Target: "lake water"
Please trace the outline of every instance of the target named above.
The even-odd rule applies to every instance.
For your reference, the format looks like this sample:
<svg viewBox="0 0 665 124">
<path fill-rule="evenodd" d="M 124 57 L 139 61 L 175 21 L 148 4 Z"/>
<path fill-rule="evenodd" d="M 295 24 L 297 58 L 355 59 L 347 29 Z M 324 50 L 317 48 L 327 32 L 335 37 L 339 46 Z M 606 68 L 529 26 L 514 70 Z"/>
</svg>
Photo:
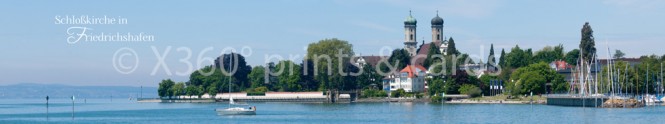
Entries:
<svg viewBox="0 0 665 124">
<path fill-rule="evenodd" d="M 46 108 L 44 99 L 1 99 L 0 104 L 0 124 L 15 123 L 160 123 L 293 123 L 555 123 L 559 124 L 565 123 L 665 123 L 665 106 L 655 106 L 633 109 L 623 109 L 587 108 L 521 104 L 517 105 L 499 104 L 440 104 L 418 103 L 363 103 L 341 104 L 291 103 L 250 103 L 257 107 L 257 115 L 233 116 L 220 116 L 215 113 L 214 108 L 225 108 L 228 104 L 218 103 L 138 103 L 122 99 L 88 99 L 85 104 L 82 99 L 77 99 L 75 106 L 75 117 L 72 121 L 72 102 L 67 99 L 51 99 L 49 106 L 49 119 L 46 118 Z"/>
</svg>

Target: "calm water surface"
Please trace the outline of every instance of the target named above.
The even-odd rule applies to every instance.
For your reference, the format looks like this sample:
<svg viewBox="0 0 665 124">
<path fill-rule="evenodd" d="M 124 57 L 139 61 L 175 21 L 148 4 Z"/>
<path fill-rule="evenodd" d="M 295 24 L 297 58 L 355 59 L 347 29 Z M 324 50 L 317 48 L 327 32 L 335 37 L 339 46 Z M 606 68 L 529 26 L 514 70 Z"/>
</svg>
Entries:
<svg viewBox="0 0 665 124">
<path fill-rule="evenodd" d="M 219 103 L 138 103 L 124 99 L 88 99 L 85 104 L 83 100 L 77 100 L 75 104 L 75 116 L 72 121 L 72 104 L 70 99 L 54 99 L 50 100 L 48 121 L 46 117 L 46 111 L 45 100 L 39 99 L 0 99 L 0 123 L 97 123 L 172 123 L 555 123 L 559 124 L 564 123 L 660 123 L 665 122 L 665 107 L 656 106 L 634 109 L 613 109 L 566 107 L 539 105 L 474 104 L 457 105 L 445 104 L 447 105 L 422 103 L 370 103 L 336 104 L 292 103 L 251 103 L 257 107 L 257 115 L 241 116 L 218 116 L 213 109 L 227 107 L 227 104 Z"/>
</svg>

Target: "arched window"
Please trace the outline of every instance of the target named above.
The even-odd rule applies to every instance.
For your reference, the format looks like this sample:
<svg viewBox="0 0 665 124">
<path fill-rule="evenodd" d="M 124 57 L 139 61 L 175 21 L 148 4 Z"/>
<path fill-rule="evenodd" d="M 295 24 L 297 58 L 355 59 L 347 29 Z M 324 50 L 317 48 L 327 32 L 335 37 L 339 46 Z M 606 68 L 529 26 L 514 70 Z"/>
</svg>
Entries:
<svg viewBox="0 0 665 124">
<path fill-rule="evenodd" d="M 437 40 L 440 40 L 440 36 L 441 35 L 437 34 Z"/>
<path fill-rule="evenodd" d="M 413 34 L 410 35 L 410 40 L 415 40 L 413 38 Z"/>
</svg>

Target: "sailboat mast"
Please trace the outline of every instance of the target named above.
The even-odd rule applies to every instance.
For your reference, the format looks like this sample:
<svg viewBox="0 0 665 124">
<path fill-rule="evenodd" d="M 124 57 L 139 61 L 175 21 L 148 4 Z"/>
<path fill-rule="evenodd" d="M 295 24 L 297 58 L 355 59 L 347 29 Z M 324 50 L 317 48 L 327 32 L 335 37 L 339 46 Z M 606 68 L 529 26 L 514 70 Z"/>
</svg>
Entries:
<svg viewBox="0 0 665 124">
<path fill-rule="evenodd" d="M 233 54 L 232 52 L 229 56 L 229 63 L 228 67 L 229 66 L 227 74 L 228 74 L 229 78 L 228 86 L 229 100 L 229 109 L 231 106 L 231 86 L 232 78 L 230 73 L 231 71 L 231 66 L 232 54 Z"/>
<path fill-rule="evenodd" d="M 590 71 L 591 67 L 590 69 L 591 65 L 591 62 L 590 62 L 585 66 L 585 68 L 586 66 L 585 71 L 587 71 L 586 75 L 585 75 L 587 83 L 586 84 L 587 94 L 592 94 L 591 89 L 592 91 L 591 86 L 593 84 L 589 83 L 591 82 L 591 77 L 590 79 L 591 73 L 591 69 Z M 593 60 L 591 59 L 590 59 L 591 61 Z"/>
<path fill-rule="evenodd" d="M 624 74 L 624 83 L 626 90 L 625 89 L 626 95 L 627 97 L 628 94 L 628 79 L 627 75 L 628 69 L 628 63 L 626 63 Z"/>
<path fill-rule="evenodd" d="M 613 89 L 614 90 L 612 81 L 611 80 L 611 69 L 610 64 L 611 66 L 611 61 L 609 49 L 609 45 L 607 50 L 608 52 L 608 56 L 607 56 L 608 58 L 606 62 L 607 66 L 607 71 L 608 85 L 610 89 L 609 91 L 612 92 L 609 94 L 614 95 Z"/>
<path fill-rule="evenodd" d="M 595 82 L 594 86 L 594 90 L 595 94 L 598 94 L 598 69 L 597 71 L 598 67 L 598 61 L 597 57 L 598 58 L 596 55 L 598 54 L 594 54 L 595 58 L 594 56 L 594 69 L 595 73 L 593 74 L 595 74 L 594 79 L 595 77 L 594 84 Z"/>
<path fill-rule="evenodd" d="M 579 61 L 580 61 L 578 65 L 579 65 L 578 68 L 578 77 L 579 93 L 582 95 L 584 95 L 584 91 L 583 82 L 584 84 L 583 77 L 583 73 L 582 69 L 584 65 L 584 60 L 583 56 L 581 56 Z M 582 50 L 580 55 L 583 55 L 583 51 Z"/>
<path fill-rule="evenodd" d="M 620 68 L 618 68 L 617 69 L 616 64 L 617 63 L 613 64 L 613 69 L 614 67 L 616 71 L 614 72 L 615 74 L 613 75 L 616 75 L 615 79 L 614 79 L 616 83 L 616 88 L 617 88 L 616 92 L 620 95 L 623 95 L 621 89 L 622 85 L 621 87 L 620 76 L 620 72 L 621 72 Z"/>
</svg>

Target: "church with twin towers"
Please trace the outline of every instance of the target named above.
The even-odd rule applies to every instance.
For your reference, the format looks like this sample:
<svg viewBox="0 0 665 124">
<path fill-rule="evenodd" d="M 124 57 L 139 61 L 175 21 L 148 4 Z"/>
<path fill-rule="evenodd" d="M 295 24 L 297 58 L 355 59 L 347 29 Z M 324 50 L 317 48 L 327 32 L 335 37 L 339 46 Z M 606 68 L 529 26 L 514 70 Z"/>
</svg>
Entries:
<svg viewBox="0 0 665 124">
<path fill-rule="evenodd" d="M 423 52 L 427 52 L 429 48 L 429 43 L 427 44 L 424 43 L 424 39 L 422 40 L 423 44 L 419 48 L 417 37 L 417 19 L 412 16 L 412 12 L 409 10 L 409 16 L 405 19 L 404 24 L 404 31 L 405 35 L 404 44 L 404 49 L 408 51 L 411 56 L 415 56 Z M 443 29 L 444 19 L 439 16 L 437 10 L 437 15 L 431 19 L 431 37 L 432 39 L 430 43 L 434 43 L 439 48 L 440 52 L 445 54 L 444 50 L 445 51 L 447 47 L 447 42 L 443 34 Z M 427 47 L 427 50 L 422 48 Z"/>
<path fill-rule="evenodd" d="M 409 16 L 405 19 L 404 24 L 404 37 L 405 35 L 404 44 L 404 49 L 408 51 L 411 56 L 424 55 L 425 57 L 428 53 L 430 48 L 430 44 L 434 44 L 434 46 L 438 47 L 440 53 L 445 54 L 448 47 L 448 41 L 443 34 L 444 20 L 438 14 L 438 10 L 436 16 L 431 19 L 431 42 L 425 43 L 424 38 L 419 46 L 418 44 L 417 35 L 417 20 L 413 16 L 411 11 L 409 11 Z M 418 59 L 414 64 L 422 65 L 424 60 Z"/>
<path fill-rule="evenodd" d="M 413 17 L 412 12 L 409 10 L 409 14 L 404 21 L 404 49 L 413 57 L 419 55 L 425 56 L 429 53 L 430 45 L 432 44 L 439 49 L 439 52 L 445 55 L 447 54 L 446 51 L 448 47 L 448 41 L 443 34 L 444 20 L 438 14 L 438 10 L 436 16 L 431 19 L 431 42 L 427 43 L 422 39 L 420 44 L 418 43 L 417 34 L 417 19 Z M 360 56 L 358 60 L 357 59 L 357 64 L 369 64 L 374 67 L 375 67 L 381 59 L 381 56 Z M 419 65 L 423 65 L 425 58 L 417 58 L 414 64 Z"/>
<path fill-rule="evenodd" d="M 398 69 L 397 71 L 385 76 L 382 81 L 382 89 L 388 92 L 394 91 L 399 89 L 403 89 L 407 92 L 426 92 L 428 88 L 425 78 L 427 75 L 428 69 L 423 66 L 425 58 L 429 53 L 430 47 L 436 47 L 440 53 L 447 54 L 448 42 L 443 34 L 444 20 L 438 14 L 438 10 L 436 16 L 431 19 L 431 42 L 426 43 L 423 37 L 421 44 L 418 43 L 417 34 L 417 21 L 409 10 L 409 14 L 404 21 L 404 50 L 406 50 L 411 57 L 416 57 L 414 62 L 410 63 L 406 67 Z M 356 65 L 363 65 L 368 64 L 373 67 L 376 67 L 380 60 L 387 59 L 387 56 L 360 56 L 356 61 Z"/>
</svg>

